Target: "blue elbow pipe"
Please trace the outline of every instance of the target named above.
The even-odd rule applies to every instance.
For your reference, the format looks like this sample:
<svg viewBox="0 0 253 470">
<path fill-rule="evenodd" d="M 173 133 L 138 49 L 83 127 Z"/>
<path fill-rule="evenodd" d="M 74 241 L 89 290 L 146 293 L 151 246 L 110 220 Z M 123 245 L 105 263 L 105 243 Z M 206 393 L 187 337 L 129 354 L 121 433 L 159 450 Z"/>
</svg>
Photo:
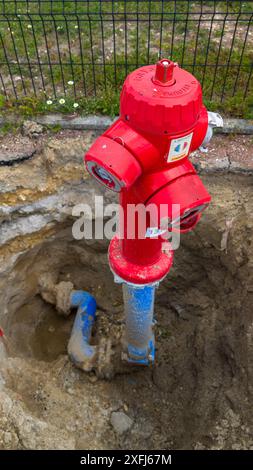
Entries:
<svg viewBox="0 0 253 470">
<path fill-rule="evenodd" d="M 129 363 L 141 365 L 147 365 L 154 362 L 155 350 L 153 329 L 154 321 L 154 301 L 155 291 L 157 284 L 153 284 L 144 286 L 135 285 L 127 283 L 123 283 L 123 291 L 126 325 L 123 344 L 124 352 L 123 356 Z M 96 364 L 97 356 L 97 347 L 90 344 L 92 330 L 96 316 L 96 301 L 94 297 L 85 291 L 72 291 L 70 295 L 70 306 L 78 308 L 68 345 L 68 352 L 71 359 L 75 365 L 85 371 L 89 371 L 93 369 Z"/>
<path fill-rule="evenodd" d="M 96 354 L 96 350 L 95 346 L 90 345 L 92 330 L 96 316 L 96 301 L 94 297 L 85 291 L 72 291 L 70 298 L 71 307 L 76 307 L 78 308 L 68 345 L 68 352 L 71 359 L 76 365 L 84 370 L 88 371 L 92 369 Z"/>
</svg>

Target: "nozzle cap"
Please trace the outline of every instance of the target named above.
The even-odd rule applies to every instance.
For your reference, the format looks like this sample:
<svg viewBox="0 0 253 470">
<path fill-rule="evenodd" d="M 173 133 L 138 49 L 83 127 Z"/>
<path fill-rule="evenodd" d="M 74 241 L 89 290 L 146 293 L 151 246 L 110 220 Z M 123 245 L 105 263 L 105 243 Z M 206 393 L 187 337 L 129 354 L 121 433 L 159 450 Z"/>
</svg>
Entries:
<svg viewBox="0 0 253 470">
<path fill-rule="evenodd" d="M 173 62 L 167 59 L 163 59 L 159 61 L 158 61 L 156 65 L 155 71 L 155 75 L 153 79 L 153 83 L 160 85 L 166 86 L 170 86 L 174 84 L 175 83 L 175 79 L 173 76 L 173 71 L 176 64 Z"/>
<path fill-rule="evenodd" d="M 90 174 L 99 182 L 113 191 L 120 192 L 122 188 L 129 189 L 141 174 L 142 170 L 140 165 L 134 156 L 122 145 L 116 141 L 104 136 L 100 136 L 93 144 L 85 156 L 85 161 L 86 167 Z"/>
</svg>

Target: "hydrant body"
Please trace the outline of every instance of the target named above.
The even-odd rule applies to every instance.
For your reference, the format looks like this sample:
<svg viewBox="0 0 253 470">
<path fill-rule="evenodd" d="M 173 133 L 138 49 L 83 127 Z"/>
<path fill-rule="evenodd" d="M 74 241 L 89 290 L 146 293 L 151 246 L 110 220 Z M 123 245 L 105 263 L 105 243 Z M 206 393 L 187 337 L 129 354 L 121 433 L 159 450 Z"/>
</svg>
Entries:
<svg viewBox="0 0 253 470">
<path fill-rule="evenodd" d="M 110 242 L 109 259 L 110 266 L 117 280 L 135 288 L 146 286 L 155 286 L 169 273 L 174 253 L 164 243 L 163 233 L 175 230 L 186 232 L 192 229 L 197 223 L 211 198 L 197 174 L 193 166 L 188 159 L 189 154 L 201 146 L 208 133 L 208 113 L 202 102 L 202 91 L 199 82 L 188 72 L 169 60 L 163 59 L 156 64 L 142 67 L 131 73 L 126 79 L 122 89 L 120 101 L 120 117 L 104 134 L 97 139 L 85 156 L 87 170 L 100 182 L 112 190 L 120 193 L 120 203 L 123 209 L 123 218 L 120 233 Z M 129 207 L 139 205 L 146 208 L 142 215 L 135 212 L 129 217 Z M 175 203 L 179 209 L 175 218 L 173 213 Z M 136 298 L 135 291 L 131 298 Z M 163 229 L 166 220 L 166 230 Z"/>
</svg>

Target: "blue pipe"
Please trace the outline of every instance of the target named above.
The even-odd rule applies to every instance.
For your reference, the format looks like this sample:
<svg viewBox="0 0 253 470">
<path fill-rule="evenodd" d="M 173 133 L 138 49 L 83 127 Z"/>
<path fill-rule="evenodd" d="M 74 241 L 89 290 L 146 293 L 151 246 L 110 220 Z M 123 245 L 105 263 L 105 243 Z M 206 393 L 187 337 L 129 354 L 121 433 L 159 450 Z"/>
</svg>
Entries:
<svg viewBox="0 0 253 470">
<path fill-rule="evenodd" d="M 68 345 L 68 352 L 73 362 L 79 367 L 85 370 L 91 370 L 96 352 L 96 348 L 89 344 L 91 337 L 92 329 L 96 316 L 96 301 L 94 297 L 88 293 L 80 290 L 80 291 L 72 291 L 70 298 L 71 307 L 76 307 L 78 308 Z"/>
<path fill-rule="evenodd" d="M 123 291 L 126 327 L 123 346 L 126 352 L 126 360 L 131 363 L 143 365 L 147 365 L 154 362 L 155 350 L 153 329 L 154 321 L 154 301 L 156 284 L 143 286 L 139 286 L 127 283 L 123 283 Z"/>
<path fill-rule="evenodd" d="M 154 301 L 156 284 L 141 286 L 125 283 L 123 281 L 123 291 L 126 325 L 123 343 L 123 347 L 127 362 L 140 365 L 147 365 L 154 362 L 155 350 L 155 346 L 153 330 L 154 320 Z M 71 307 L 76 307 L 78 308 L 68 345 L 68 352 L 71 359 L 78 367 L 86 371 L 90 371 L 94 367 L 96 359 L 96 347 L 90 344 L 91 335 L 96 316 L 96 301 L 94 297 L 85 291 L 72 291 L 70 298 Z"/>
</svg>

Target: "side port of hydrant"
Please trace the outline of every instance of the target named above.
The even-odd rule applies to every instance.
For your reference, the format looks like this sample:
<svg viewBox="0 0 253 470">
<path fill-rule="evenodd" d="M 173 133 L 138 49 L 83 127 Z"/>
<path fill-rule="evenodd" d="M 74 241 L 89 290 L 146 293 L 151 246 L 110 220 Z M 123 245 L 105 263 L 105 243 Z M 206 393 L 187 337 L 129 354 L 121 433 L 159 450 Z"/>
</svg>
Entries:
<svg viewBox="0 0 253 470">
<path fill-rule="evenodd" d="M 96 180 L 111 190 L 119 193 L 119 198 L 124 215 L 120 221 L 120 233 L 112 239 L 109 249 L 109 263 L 116 282 L 123 283 L 123 291 L 126 324 L 123 345 L 122 358 L 131 363 L 146 365 L 154 361 L 155 347 L 153 330 L 154 320 L 154 300 L 155 290 L 161 280 L 169 273 L 173 259 L 173 251 L 168 244 L 164 247 L 162 223 L 166 214 L 168 231 L 188 232 L 195 227 L 210 202 L 211 198 L 188 158 L 190 153 L 201 147 L 205 148 L 212 135 L 213 126 L 222 126 L 222 118 L 214 113 L 208 113 L 203 104 L 201 86 L 195 77 L 170 60 L 162 59 L 155 65 L 144 66 L 131 73 L 125 81 L 120 97 L 120 117 L 102 136 L 98 137 L 85 156 L 85 163 L 88 171 Z M 143 204 L 147 210 L 150 206 L 157 208 L 158 217 L 155 222 L 152 217 L 152 211 L 145 211 L 140 218 L 137 213 L 129 220 L 128 207 Z M 175 203 L 179 209 L 176 217 L 172 214 Z M 135 232 L 130 237 L 128 228 Z"/>
</svg>

